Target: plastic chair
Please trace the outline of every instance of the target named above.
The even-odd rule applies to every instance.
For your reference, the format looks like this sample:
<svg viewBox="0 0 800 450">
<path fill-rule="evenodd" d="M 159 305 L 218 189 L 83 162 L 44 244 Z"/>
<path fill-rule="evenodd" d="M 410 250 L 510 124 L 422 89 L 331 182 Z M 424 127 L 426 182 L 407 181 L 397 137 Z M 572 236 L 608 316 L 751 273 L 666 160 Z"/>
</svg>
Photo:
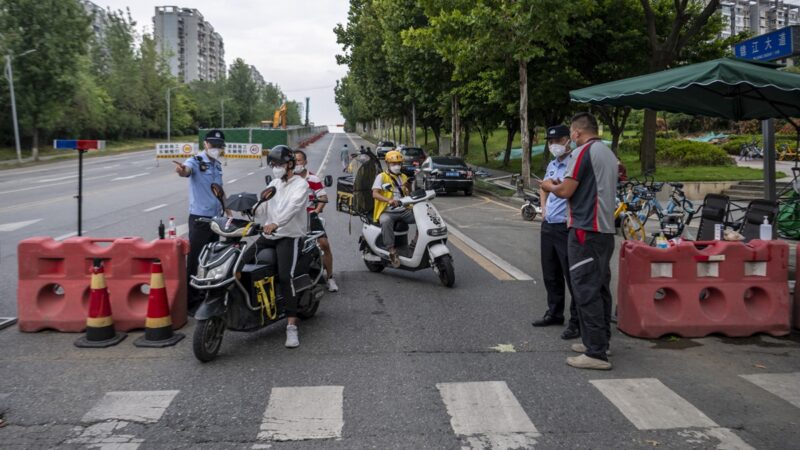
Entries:
<svg viewBox="0 0 800 450">
<path fill-rule="evenodd" d="M 758 199 L 750 202 L 745 213 L 742 226 L 739 232 L 745 237 L 745 242 L 755 239 L 759 239 L 760 235 L 760 226 L 764 221 L 765 216 L 772 225 L 772 239 L 777 239 L 777 228 L 775 222 L 779 209 L 778 203 L 762 199 Z"/>
<path fill-rule="evenodd" d="M 724 223 L 729 208 L 730 200 L 728 196 L 719 194 L 706 194 L 703 204 L 700 223 L 696 239 L 698 241 L 707 241 L 714 240 L 715 225 Z"/>
</svg>

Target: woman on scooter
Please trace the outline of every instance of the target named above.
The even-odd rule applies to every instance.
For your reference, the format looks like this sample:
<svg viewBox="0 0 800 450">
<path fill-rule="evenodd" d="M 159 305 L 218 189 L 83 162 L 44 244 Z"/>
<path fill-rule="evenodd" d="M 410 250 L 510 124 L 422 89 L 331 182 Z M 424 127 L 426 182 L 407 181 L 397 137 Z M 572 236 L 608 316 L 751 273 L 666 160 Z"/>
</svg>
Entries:
<svg viewBox="0 0 800 450">
<path fill-rule="evenodd" d="M 288 319 L 285 346 L 289 348 L 295 348 L 299 346 L 297 309 L 298 305 L 292 282 L 302 239 L 307 233 L 308 216 L 306 210 L 309 192 L 308 184 L 304 178 L 294 174 L 295 160 L 293 151 L 288 146 L 279 145 L 271 149 L 268 158 L 268 162 L 272 169 L 274 178 L 269 186 L 277 189 L 274 195 L 266 204 L 266 214 L 262 234 L 253 246 L 249 247 L 243 258 L 244 261 L 252 261 L 259 249 L 272 248 L 276 249 L 277 265 L 277 278 L 285 300 Z"/>
<path fill-rule="evenodd" d="M 377 175 L 372 187 L 375 204 L 373 216 L 373 220 L 381 224 L 384 247 L 389 250 L 390 261 L 393 267 L 400 267 L 400 262 L 395 245 L 394 225 L 398 220 L 410 225 L 416 223 L 412 209 L 403 207 L 399 199 L 409 193 L 409 178 L 400 172 L 404 158 L 400 151 L 392 150 L 385 155 L 385 160 L 387 164 L 387 170 Z"/>
</svg>

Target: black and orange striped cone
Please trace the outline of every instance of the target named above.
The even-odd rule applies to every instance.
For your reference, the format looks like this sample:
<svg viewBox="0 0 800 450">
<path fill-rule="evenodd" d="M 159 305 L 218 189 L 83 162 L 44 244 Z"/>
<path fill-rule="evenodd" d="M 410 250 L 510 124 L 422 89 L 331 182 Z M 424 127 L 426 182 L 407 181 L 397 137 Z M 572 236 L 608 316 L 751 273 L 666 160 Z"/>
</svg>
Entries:
<svg viewBox="0 0 800 450">
<path fill-rule="evenodd" d="M 108 290 L 105 283 L 103 266 L 100 259 L 95 259 L 92 270 L 90 290 L 89 309 L 87 320 L 86 335 L 75 341 L 74 345 L 83 348 L 103 348 L 115 345 L 127 337 L 126 333 L 116 332 L 114 328 Z"/>
<path fill-rule="evenodd" d="M 186 336 L 181 333 L 174 333 L 172 329 L 172 325 L 163 274 L 163 269 L 160 260 L 156 259 L 151 266 L 151 278 L 146 321 L 145 324 L 145 335 L 134 341 L 134 345 L 138 347 L 164 347 L 174 345 Z"/>
</svg>

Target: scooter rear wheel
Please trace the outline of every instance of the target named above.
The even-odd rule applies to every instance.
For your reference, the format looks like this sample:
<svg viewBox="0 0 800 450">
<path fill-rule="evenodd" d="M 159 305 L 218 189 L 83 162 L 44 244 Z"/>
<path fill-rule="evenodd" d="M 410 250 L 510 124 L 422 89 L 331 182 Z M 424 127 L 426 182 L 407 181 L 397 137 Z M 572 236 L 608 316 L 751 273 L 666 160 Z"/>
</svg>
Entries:
<svg viewBox="0 0 800 450">
<path fill-rule="evenodd" d="M 535 218 L 537 214 L 536 210 L 534 206 L 529 204 L 528 204 L 521 206 L 521 215 L 524 220 L 529 221 L 533 221 Z"/>
<path fill-rule="evenodd" d="M 215 358 L 220 349 L 226 325 L 223 317 L 212 317 L 212 318 L 198 321 L 193 336 L 193 351 L 196 358 L 202 362 L 210 362 Z"/>
<path fill-rule="evenodd" d="M 370 272 L 377 273 L 382 272 L 385 267 L 385 265 L 381 263 L 364 260 L 365 265 Z"/>
</svg>

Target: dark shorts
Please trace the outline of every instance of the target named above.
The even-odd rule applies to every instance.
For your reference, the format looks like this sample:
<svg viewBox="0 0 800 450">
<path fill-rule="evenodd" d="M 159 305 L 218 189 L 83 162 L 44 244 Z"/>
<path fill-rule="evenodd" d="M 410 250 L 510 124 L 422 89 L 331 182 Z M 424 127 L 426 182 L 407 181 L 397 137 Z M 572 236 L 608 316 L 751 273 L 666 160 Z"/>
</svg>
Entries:
<svg viewBox="0 0 800 450">
<path fill-rule="evenodd" d="M 309 213 L 309 226 L 311 232 L 317 232 L 321 231 L 321 232 L 325 233 L 324 226 L 317 213 Z M 325 236 L 325 234 L 322 235 Z"/>
</svg>

